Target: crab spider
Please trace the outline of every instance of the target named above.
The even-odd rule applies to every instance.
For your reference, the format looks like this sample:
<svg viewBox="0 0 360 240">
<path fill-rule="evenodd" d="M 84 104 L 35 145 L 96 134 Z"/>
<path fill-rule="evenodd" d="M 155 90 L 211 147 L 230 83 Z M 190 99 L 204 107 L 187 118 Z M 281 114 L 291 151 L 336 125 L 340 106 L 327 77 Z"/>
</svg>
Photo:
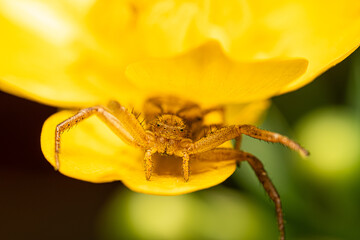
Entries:
<svg viewBox="0 0 360 240">
<path fill-rule="evenodd" d="M 266 172 L 261 161 L 249 153 L 239 150 L 242 134 L 269 142 L 280 143 L 289 148 L 298 152 L 302 155 L 307 156 L 308 152 L 297 143 L 280 134 L 260 129 L 251 125 L 235 125 L 229 126 L 219 125 L 212 127 L 204 125 L 203 120 L 206 115 L 215 111 L 223 111 L 222 108 L 201 109 L 199 105 L 173 97 L 158 97 L 149 99 L 145 102 L 144 111 L 145 129 L 136 116 L 118 103 L 114 101 L 110 102 L 107 108 L 100 106 L 91 107 L 83 109 L 73 116 L 57 125 L 55 133 L 55 168 L 57 171 L 60 167 L 59 153 L 60 153 L 61 134 L 66 130 L 83 120 L 94 114 L 100 118 L 116 135 L 126 143 L 133 146 L 144 150 L 145 154 L 144 159 L 144 169 L 146 179 L 150 181 L 153 167 L 153 163 L 152 159 L 154 154 L 172 155 L 182 158 L 182 163 L 183 177 L 185 181 L 189 181 L 190 175 L 190 160 L 195 158 L 200 159 L 213 159 L 219 161 L 234 160 L 238 163 L 244 161 L 248 162 L 271 199 L 274 202 L 277 216 L 278 226 L 280 233 L 280 239 L 285 239 L 283 214 L 279 195 L 277 191 Z M 232 139 L 236 140 L 235 149 L 219 148 L 217 147 L 223 143 Z"/>
</svg>

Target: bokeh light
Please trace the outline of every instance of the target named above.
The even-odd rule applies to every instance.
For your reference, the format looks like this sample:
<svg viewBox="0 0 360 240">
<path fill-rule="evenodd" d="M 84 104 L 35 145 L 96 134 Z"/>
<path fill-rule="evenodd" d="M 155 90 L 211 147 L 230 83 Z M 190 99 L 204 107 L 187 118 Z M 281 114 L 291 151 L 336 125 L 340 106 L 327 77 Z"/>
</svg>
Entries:
<svg viewBox="0 0 360 240">
<path fill-rule="evenodd" d="M 351 174 L 352 171 L 357 171 L 356 166 L 359 166 L 360 153 L 359 142 L 360 144 L 359 125 L 354 113 L 351 110 L 344 107 L 340 107 L 334 106 L 316 110 L 307 115 L 298 123 L 297 130 L 300 142 L 311 149 L 311 156 L 305 161 L 303 163 L 309 166 L 316 173 L 325 175 L 329 177 L 344 176 Z"/>
<path fill-rule="evenodd" d="M 267 237 L 276 238 L 277 234 L 276 229 L 276 224 L 272 215 L 265 211 L 261 211 L 262 207 L 253 202 L 250 197 L 233 190 L 222 187 L 218 187 L 212 190 L 206 190 L 199 193 L 189 194 L 178 196 L 155 196 L 140 194 L 128 191 L 121 191 L 117 192 L 112 200 L 105 209 L 100 224 L 101 239 L 107 239 L 111 240 L 128 238 L 135 239 L 251 239 L 264 239 Z M 257 231 L 262 228 L 265 231 Z"/>
</svg>

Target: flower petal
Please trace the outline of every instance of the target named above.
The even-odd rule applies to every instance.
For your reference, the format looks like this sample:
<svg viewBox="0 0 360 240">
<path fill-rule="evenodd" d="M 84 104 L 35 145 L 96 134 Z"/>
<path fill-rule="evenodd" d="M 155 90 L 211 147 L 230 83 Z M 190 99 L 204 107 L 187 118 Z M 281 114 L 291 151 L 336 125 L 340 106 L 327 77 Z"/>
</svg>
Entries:
<svg viewBox="0 0 360 240">
<path fill-rule="evenodd" d="M 1 62 L 0 75 L 1 82 L 0 89 L 19 96 L 25 97 L 45 103 L 57 105 L 58 101 L 65 98 L 69 102 L 78 102 L 97 101 L 96 96 L 84 90 L 85 87 L 68 80 L 65 71 L 65 67 L 74 58 L 73 53 L 66 47 L 66 43 L 72 40 L 75 26 L 65 21 L 63 22 L 60 14 L 41 2 L 30 4 L 24 1 L 2 1 L 1 6 L 0 24 L 3 34 L 0 40 L 1 52 L 4 57 Z M 60 88 L 64 90 L 60 94 Z"/>
<path fill-rule="evenodd" d="M 236 168 L 235 160 L 229 161 L 216 161 L 206 160 L 200 161 L 196 159 L 190 161 L 190 167 L 191 171 L 190 180 L 187 182 L 184 181 L 182 171 L 182 159 L 175 157 L 164 157 L 159 155 L 154 158 L 154 170 L 150 181 L 147 181 L 144 176 L 144 172 L 141 168 L 137 168 L 133 175 L 129 175 L 123 178 L 123 183 L 132 190 L 135 191 L 149 194 L 160 195 L 176 195 L 183 194 L 211 187 L 220 184 L 233 174 Z"/>
<path fill-rule="evenodd" d="M 278 93 L 282 88 L 295 80 L 305 72 L 307 65 L 307 61 L 303 59 L 279 60 L 273 60 L 254 62 L 237 62 L 225 56 L 222 51 L 220 46 L 217 42 L 213 41 L 190 51 L 185 54 L 169 59 L 143 61 L 129 65 L 126 71 L 128 78 L 140 89 L 145 89 L 154 95 L 169 94 L 189 99 L 196 102 L 211 104 L 241 103 L 266 99 Z"/>
<path fill-rule="evenodd" d="M 246 1 L 222 1 L 220 0 L 200 1 L 166 0 L 164 1 L 152 1 L 152 4 L 144 8 L 139 11 L 139 17 L 137 25 L 139 33 L 145 41 L 144 44 L 151 56 L 158 57 L 169 57 L 187 51 L 212 39 L 216 39 L 220 41 L 225 49 L 227 49 L 232 40 L 242 34 L 249 22 L 249 11 Z"/>
<path fill-rule="evenodd" d="M 153 56 L 166 57 L 186 51 L 204 43 L 210 39 L 215 39 L 219 41 L 227 54 L 237 60 L 248 61 L 277 58 L 306 58 L 309 62 L 308 71 L 301 77 L 281 89 L 280 94 L 297 89 L 308 83 L 320 74 L 344 59 L 358 47 L 360 42 L 360 1 L 356 0 L 334 1 L 320 0 L 315 2 L 311 0 L 297 1 L 293 0 L 285 1 L 265 1 L 261 0 L 221 1 L 217 0 L 203 1 L 188 1 L 166 0 L 164 1 L 154 1 L 151 5 L 139 12 L 140 16 L 138 24 L 139 31 L 143 34 L 144 44 Z"/>
<path fill-rule="evenodd" d="M 30 3 L 26 1 L 11 1 L 7 0 L 0 3 L 0 27 L 4 33 L 0 39 L 0 46 L 3 57 L 0 70 L 0 89 L 16 95 L 47 104 L 64 107 L 82 107 L 107 102 L 110 98 L 125 101 L 132 98 L 133 90 L 124 76 L 124 70 L 128 59 L 123 59 L 122 56 L 115 57 L 110 54 L 89 35 L 85 27 L 84 18 L 86 11 L 81 11 L 81 6 L 75 7 L 67 1 L 51 4 L 47 4 L 42 1 L 35 1 Z"/>
<path fill-rule="evenodd" d="M 218 124 L 233 125 L 249 124 L 256 125 L 260 123 L 271 103 L 268 99 L 263 101 L 259 101 L 241 104 L 228 104 L 223 106 L 224 111 L 214 111 L 207 114 L 204 119 L 204 124 L 209 126 Z"/>
<path fill-rule="evenodd" d="M 257 125 L 262 119 L 267 109 L 270 107 L 271 103 L 268 99 L 263 101 L 258 101 L 245 104 L 235 104 L 237 105 L 231 104 L 225 105 L 225 123 L 228 125 L 233 125 L 250 124 Z"/>
<path fill-rule="evenodd" d="M 69 131 L 63 133 L 61 139 L 60 166 L 60 172 L 67 176 L 86 181 L 95 182 L 105 182 L 119 180 L 126 174 L 131 174 L 130 170 L 135 158 L 143 157 L 142 151 L 130 147 L 121 141 L 105 124 L 95 117 L 91 117 L 83 121 Z M 58 124 L 76 113 L 72 111 L 62 111 L 53 115 L 44 122 L 41 137 L 41 145 L 44 156 L 55 167 L 55 162 L 54 158 L 55 152 L 55 129 Z"/>
<path fill-rule="evenodd" d="M 360 1 L 355 0 L 335 1 L 328 1 L 324 0 L 316 1 L 307 0 L 303 1 L 248 1 L 248 6 L 251 12 L 251 26 L 237 39 L 233 39 L 232 45 L 229 50 L 229 54 L 237 59 L 247 60 L 248 59 L 264 59 L 276 57 L 299 57 L 306 58 L 309 62 L 308 71 L 302 76 L 282 89 L 280 93 L 283 93 L 297 89 L 308 83 L 323 72 L 337 63 L 341 61 L 356 49 L 360 43 Z"/>
<path fill-rule="evenodd" d="M 191 163 L 191 174 L 189 182 L 185 182 L 182 175 L 181 158 L 173 157 L 169 157 L 165 159 L 159 155 L 154 157 L 154 169 L 151 181 L 146 181 L 144 171 L 143 162 L 144 152 L 124 144 L 105 124 L 95 117 L 91 117 L 81 122 L 75 127 L 69 131 L 62 134 L 61 142 L 60 163 L 60 172 L 70 177 L 91 182 L 106 182 L 110 181 L 121 180 L 130 188 L 136 191 L 150 194 L 161 195 L 175 195 L 182 194 L 206 188 L 219 184 L 229 177 L 235 170 L 236 166 L 235 161 L 224 161 L 222 162 L 211 160 L 200 161 L 195 159 Z M 49 162 L 54 166 L 55 129 L 57 124 L 74 115 L 73 111 L 62 111 L 51 116 L 44 124 L 41 136 L 41 144 L 44 155 Z"/>
</svg>

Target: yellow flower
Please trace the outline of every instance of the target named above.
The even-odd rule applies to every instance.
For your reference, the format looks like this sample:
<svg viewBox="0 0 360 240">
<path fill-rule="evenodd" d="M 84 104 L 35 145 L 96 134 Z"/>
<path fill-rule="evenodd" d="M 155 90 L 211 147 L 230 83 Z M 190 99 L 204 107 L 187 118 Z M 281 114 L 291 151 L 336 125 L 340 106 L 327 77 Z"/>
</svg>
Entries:
<svg viewBox="0 0 360 240">
<path fill-rule="evenodd" d="M 343 59 L 358 47 L 360 40 L 360 3 L 356 1 L 341 2 L 279 1 L 134 1 L 49 1 L 1 0 L 0 5 L 0 24 L 2 31 L 0 42 L 2 57 L 0 72 L 0 89 L 19 96 L 58 107 L 76 108 L 104 104 L 113 98 L 126 106 L 134 106 L 137 111 L 141 111 L 141 105 L 149 96 L 174 95 L 197 102 L 203 106 L 226 105 L 227 123 L 254 123 L 268 104 L 267 99 L 275 95 L 294 90 L 308 83 L 321 73 Z M 128 146 L 119 139 L 98 118 L 90 118 L 62 136 L 61 172 L 70 177 L 93 182 L 103 182 L 119 180 L 133 190 L 152 194 L 173 195 L 195 191 L 221 183 L 235 171 L 235 162 L 191 162 L 192 173 L 190 182 L 184 182 L 181 173 L 181 164 L 177 162 L 161 162 L 157 174 L 149 182 L 145 179 L 143 167 L 143 152 Z M 49 162 L 54 165 L 54 132 L 56 125 L 73 115 L 74 111 L 61 111 L 45 121 L 41 139 L 43 153 Z"/>
<path fill-rule="evenodd" d="M 165 0 L 156 2 L 144 12 L 139 24 L 142 29 L 149 51 L 156 56 L 167 56 L 171 53 L 179 53 L 205 42 L 210 38 L 220 41 L 228 55 L 237 60 L 253 61 L 258 59 L 301 57 L 309 60 L 308 72 L 287 86 L 281 89 L 280 93 L 295 90 L 311 81 L 317 76 L 345 58 L 359 46 L 360 38 L 360 2 L 355 0 L 337 1 L 328 1 L 324 0 L 316 1 L 307 0 L 301 1 L 271 1 L 257 0 L 223 1 L 219 0 L 201 1 Z"/>
</svg>

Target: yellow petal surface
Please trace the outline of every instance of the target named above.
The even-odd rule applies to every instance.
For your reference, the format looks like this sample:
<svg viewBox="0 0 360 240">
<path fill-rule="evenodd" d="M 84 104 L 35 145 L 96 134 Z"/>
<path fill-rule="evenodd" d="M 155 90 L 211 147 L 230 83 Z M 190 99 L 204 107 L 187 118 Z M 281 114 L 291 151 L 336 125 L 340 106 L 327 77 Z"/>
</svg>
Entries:
<svg viewBox="0 0 360 240">
<path fill-rule="evenodd" d="M 255 62 L 238 62 L 231 59 L 224 55 L 220 46 L 217 42 L 212 41 L 180 56 L 168 59 L 144 61 L 129 65 L 126 71 L 127 77 L 140 89 L 145 89 L 155 95 L 170 94 L 183 97 L 199 103 L 215 104 L 236 103 L 241 103 L 266 99 L 278 93 L 282 88 L 295 80 L 305 72 L 307 67 L 307 61 L 303 59 L 277 60 L 271 60 Z"/>
<path fill-rule="evenodd" d="M 206 115 L 204 119 L 204 124 L 207 125 L 225 124 L 226 125 L 238 125 L 245 124 L 258 125 L 262 121 L 265 114 L 268 108 L 270 107 L 271 103 L 268 99 L 263 101 L 259 101 L 241 104 L 228 104 L 223 106 L 224 111 L 214 111 Z"/>
<path fill-rule="evenodd" d="M 215 39 L 219 41 L 228 55 L 237 60 L 247 61 L 276 58 L 306 58 L 309 62 L 308 72 L 297 80 L 283 87 L 280 92 L 282 93 L 294 90 L 310 82 L 317 76 L 345 58 L 359 46 L 360 40 L 360 1 L 356 0 L 334 1 L 321 0 L 317 1 L 308 0 L 300 1 L 272 1 L 256 0 L 222 1 L 216 0 L 200 1 L 164 0 L 166 1 L 153 1 L 152 5 L 139 12 L 140 16 L 138 27 L 144 36 L 145 44 L 150 52 L 155 56 L 168 57 L 172 54 L 183 52 L 202 44 L 210 39 Z"/>
<path fill-rule="evenodd" d="M 127 60 L 125 56 L 116 56 L 109 54 L 107 49 L 96 42 L 84 26 L 87 12 L 92 4 L 81 4 L 77 1 L 50 2 L 42 1 L 5 0 L 0 2 L 0 26 L 3 33 L 0 39 L 0 48 L 2 56 L 0 71 L 0 90 L 50 105 L 66 107 L 87 106 L 105 102 L 111 99 L 117 99 L 123 102 L 132 98 L 132 87 L 124 77 L 124 71 Z"/>
<path fill-rule="evenodd" d="M 201 161 L 195 160 L 190 162 L 191 172 L 190 180 L 186 183 L 183 179 L 181 171 L 181 158 L 166 157 L 154 157 L 154 171 L 150 182 L 146 180 L 143 168 L 143 151 L 127 146 L 102 122 L 94 116 L 81 122 L 70 130 L 63 133 L 61 138 L 60 171 L 63 174 L 73 178 L 93 182 L 104 182 L 120 180 L 127 186 L 135 191 L 151 194 L 162 195 L 176 195 L 195 191 L 213 186 L 222 182 L 226 179 L 234 172 L 236 167 L 234 161 L 220 161 L 208 160 Z M 55 128 L 57 124 L 74 115 L 73 111 L 62 111 L 50 117 L 44 124 L 41 136 L 41 144 L 44 155 L 49 162 L 54 166 L 54 160 Z"/>
<path fill-rule="evenodd" d="M 141 102 L 142 97 L 134 97 L 135 92 L 141 95 L 122 75 L 127 64 L 145 57 L 170 57 L 205 43 L 210 39 L 217 39 L 231 58 L 243 61 L 278 58 L 306 58 L 309 62 L 308 71 L 302 76 L 279 89 L 276 94 L 293 90 L 302 86 L 355 50 L 360 43 L 360 2 L 355 0 L 335 1 L 245 1 L 175 1 L 171 0 L 159 1 L 56 1 L 35 0 L 30 2 L 25 0 L 1 0 L 0 5 L 0 24 L 3 34 L 0 40 L 0 47 L 3 57 L 0 70 L 0 89 L 21 96 L 52 105 L 65 106 L 87 106 L 112 99 L 116 99 L 123 103 Z M 241 93 L 233 102 L 244 101 Z M 221 99 L 231 99 L 227 95 Z"/>
<path fill-rule="evenodd" d="M 181 169 L 182 158 L 165 157 L 158 156 L 154 158 L 155 162 L 155 166 L 153 174 L 150 181 L 145 180 L 144 173 L 142 167 L 136 168 L 137 172 L 135 172 L 131 175 L 125 176 L 122 181 L 126 186 L 135 191 L 149 194 L 162 195 L 177 195 L 191 192 L 211 187 L 219 184 L 224 181 L 230 176 L 232 175 L 236 168 L 235 161 L 219 161 L 207 160 L 209 161 L 190 160 L 190 170 L 191 172 L 189 182 L 184 181 Z"/>
<path fill-rule="evenodd" d="M 260 59 L 276 57 L 301 57 L 306 58 L 309 62 L 308 71 L 302 76 L 282 89 L 281 93 L 291 91 L 299 88 L 313 80 L 317 76 L 345 58 L 359 46 L 360 42 L 360 1 L 356 0 L 334 1 L 328 1 L 324 0 L 316 1 L 307 0 L 303 1 L 260 1 L 248 1 L 248 7 L 251 13 L 251 24 L 238 39 L 234 39 L 229 49 L 229 53 L 238 59 Z"/>
<path fill-rule="evenodd" d="M 264 114 L 269 107 L 270 107 L 271 103 L 268 99 L 264 101 L 258 101 L 245 104 L 229 104 L 225 106 L 225 123 L 228 125 L 233 125 L 250 124 L 255 125 L 259 124 L 264 116 Z"/>
<path fill-rule="evenodd" d="M 202 44 L 210 39 L 216 39 L 222 42 L 222 45 L 226 47 L 233 39 L 239 37 L 249 24 L 249 11 L 246 1 L 242 0 L 238 1 L 222 1 L 220 0 L 200 1 L 166 0 L 164 1 L 150 1 L 153 3 L 139 10 L 138 28 L 139 34 L 145 39 L 144 43 L 147 51 L 153 56 L 160 57 L 167 57 L 181 53 Z"/>
<path fill-rule="evenodd" d="M 105 182 L 119 180 L 125 173 L 127 169 L 123 165 L 127 164 L 131 166 L 135 158 L 143 156 L 142 152 L 136 149 L 129 147 L 125 144 L 103 123 L 96 117 L 94 116 L 81 122 L 77 125 L 69 130 L 64 132 L 61 137 L 60 172 L 70 177 L 92 182 Z M 74 115 L 77 112 L 69 111 L 61 111 L 48 118 L 44 124 L 41 135 L 41 145 L 43 153 L 47 160 L 55 167 L 54 153 L 55 139 L 55 129 L 57 125 L 66 119 Z"/>
</svg>

